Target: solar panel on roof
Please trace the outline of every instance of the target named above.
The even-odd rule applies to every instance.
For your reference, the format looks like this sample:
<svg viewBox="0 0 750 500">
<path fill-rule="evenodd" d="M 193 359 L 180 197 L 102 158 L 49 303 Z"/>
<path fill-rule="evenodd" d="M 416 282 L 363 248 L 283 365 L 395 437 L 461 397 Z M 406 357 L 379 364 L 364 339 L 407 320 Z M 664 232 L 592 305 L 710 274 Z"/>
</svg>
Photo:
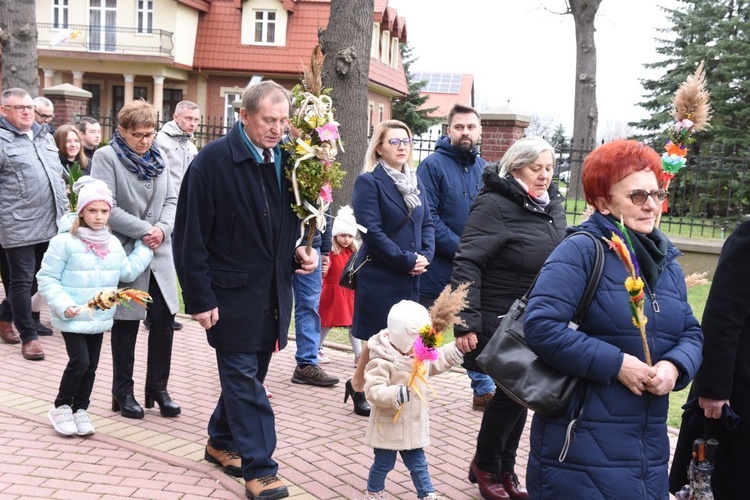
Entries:
<svg viewBox="0 0 750 500">
<path fill-rule="evenodd" d="M 442 93 L 459 94 L 462 78 L 462 74 L 438 73 L 413 73 L 412 78 L 416 81 L 421 81 L 426 82 L 421 91 L 427 92 Z"/>
</svg>

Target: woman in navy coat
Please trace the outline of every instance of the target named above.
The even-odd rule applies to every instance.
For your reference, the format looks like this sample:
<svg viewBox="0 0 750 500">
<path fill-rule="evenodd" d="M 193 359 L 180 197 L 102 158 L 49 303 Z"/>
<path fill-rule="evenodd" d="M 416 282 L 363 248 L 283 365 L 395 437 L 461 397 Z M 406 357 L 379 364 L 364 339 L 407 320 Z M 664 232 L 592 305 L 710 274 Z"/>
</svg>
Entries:
<svg viewBox="0 0 750 500">
<path fill-rule="evenodd" d="M 645 499 L 662 500 L 668 498 L 667 466 L 670 453 L 666 422 L 670 391 L 683 389 L 694 377 L 701 362 L 702 331 L 687 301 L 687 292 L 683 273 L 676 260 L 679 252 L 654 224 L 665 195 L 659 184 L 662 170 L 659 153 L 636 141 L 619 140 L 602 145 L 587 156 L 583 166 L 582 183 L 587 202 L 597 210 L 587 221 L 570 231 L 586 230 L 598 237 L 611 239 L 616 223 L 623 220 L 645 287 L 646 338 L 653 366 L 648 366 L 639 329 L 634 325 L 625 284 L 629 274 L 615 251 L 604 246 L 605 262 L 602 276 L 584 321 L 577 329 L 570 323 L 592 272 L 595 250 L 594 243 L 583 238 L 566 239 L 552 252 L 537 279 L 526 312 L 524 329 L 527 342 L 541 359 L 562 372 L 583 378 L 589 389 L 581 396 L 574 397 L 563 415 L 556 417 L 533 416 L 530 441 L 530 452 L 526 480 L 531 499 Z"/>
<path fill-rule="evenodd" d="M 416 175 L 412 170 L 412 135 L 408 127 L 400 121 L 389 120 L 380 123 L 374 132 L 368 149 L 362 174 L 355 181 L 352 202 L 355 218 L 368 232 L 362 232 L 363 243 L 357 258 L 359 264 L 369 259 L 357 272 L 352 334 L 355 338 L 366 341 L 386 326 L 386 319 L 391 306 L 402 300 L 419 301 L 419 276 L 425 272 L 434 253 L 434 227 L 424 193 L 419 190 Z M 369 359 L 369 352 L 364 342 L 361 356 L 353 377 L 346 384 L 345 403 L 349 396 L 353 397 L 355 414 L 369 416 L 370 409 L 364 396 L 364 369 Z"/>
</svg>

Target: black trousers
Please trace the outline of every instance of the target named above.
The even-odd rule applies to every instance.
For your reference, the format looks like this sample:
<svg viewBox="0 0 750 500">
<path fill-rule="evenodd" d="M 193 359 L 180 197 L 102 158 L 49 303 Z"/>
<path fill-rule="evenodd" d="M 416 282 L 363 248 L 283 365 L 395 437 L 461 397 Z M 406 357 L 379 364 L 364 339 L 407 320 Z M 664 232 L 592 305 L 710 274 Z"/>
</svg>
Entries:
<svg viewBox="0 0 750 500">
<path fill-rule="evenodd" d="M 8 291 L 8 300 L 11 307 L 14 323 L 23 343 L 37 339 L 36 324 L 32 317 L 31 298 L 37 291 L 37 282 L 34 276 L 40 269 L 42 259 L 48 246 L 48 242 L 28 246 L 5 249 L 9 270 Z"/>
<path fill-rule="evenodd" d="M 54 403 L 55 407 L 69 405 L 74 413 L 80 409 L 86 410 L 88 407 L 99 361 L 103 337 L 103 333 L 91 334 L 83 334 L 67 332 L 62 332 L 69 360 L 62 376 L 57 397 Z"/>
<path fill-rule="evenodd" d="M 150 321 L 150 327 L 148 335 L 148 347 L 146 381 L 146 389 L 151 391 L 166 390 L 171 367 L 171 358 L 174 332 L 173 327 L 174 316 L 170 311 L 156 281 L 152 273 L 148 291 L 154 301 L 148 305 L 147 317 Z M 136 320 L 115 320 L 111 331 L 111 343 L 113 363 L 113 378 L 112 393 L 119 396 L 133 394 L 134 388 L 133 375 L 135 359 L 135 349 L 140 321 Z"/>
<path fill-rule="evenodd" d="M 513 471 L 516 460 L 516 454 L 526 421 L 527 410 L 513 401 L 502 391 L 498 389 L 486 407 L 477 439 L 475 461 L 478 468 L 487 472 Z"/>
<path fill-rule="evenodd" d="M 0 281 L 1 279 L 5 297 L 0 304 L 0 321 L 12 322 L 13 320 L 12 312 L 7 298 L 8 296 L 8 285 L 10 276 L 8 262 L 4 250 L 0 245 Z"/>
</svg>

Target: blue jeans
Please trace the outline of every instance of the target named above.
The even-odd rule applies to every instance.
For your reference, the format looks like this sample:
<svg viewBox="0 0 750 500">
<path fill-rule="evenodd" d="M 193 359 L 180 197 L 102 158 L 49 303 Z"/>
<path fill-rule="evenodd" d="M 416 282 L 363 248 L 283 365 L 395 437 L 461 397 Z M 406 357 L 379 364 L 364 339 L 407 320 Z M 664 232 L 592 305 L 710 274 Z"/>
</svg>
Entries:
<svg viewBox="0 0 750 500">
<path fill-rule="evenodd" d="M 471 386 L 474 396 L 481 396 L 496 391 L 496 387 L 494 382 L 490 376 L 482 372 L 473 371 L 467 369 L 466 372 L 471 380 Z"/>
<path fill-rule="evenodd" d="M 385 488 L 385 480 L 388 473 L 394 468 L 396 459 L 396 454 L 400 453 L 403 461 L 410 472 L 413 482 L 417 490 L 417 497 L 422 498 L 434 492 L 429 473 L 428 466 L 423 448 L 408 450 L 387 450 L 378 448 L 374 448 L 374 452 L 375 460 L 370 470 L 367 485 L 367 490 L 374 493 L 383 491 Z"/>
<path fill-rule="evenodd" d="M 319 259 L 318 267 L 312 274 L 293 274 L 294 310 L 295 331 L 297 348 L 295 358 L 298 365 L 318 365 L 318 352 L 321 335 L 321 323 L 318 311 L 322 286 L 321 259 Z"/>
</svg>

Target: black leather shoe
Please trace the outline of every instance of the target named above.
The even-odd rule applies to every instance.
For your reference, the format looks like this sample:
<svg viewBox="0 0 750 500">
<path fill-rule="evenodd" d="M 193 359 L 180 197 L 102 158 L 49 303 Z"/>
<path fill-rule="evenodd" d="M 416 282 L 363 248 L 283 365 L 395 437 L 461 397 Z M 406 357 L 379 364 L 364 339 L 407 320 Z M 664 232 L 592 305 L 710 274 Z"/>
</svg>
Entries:
<svg viewBox="0 0 750 500">
<path fill-rule="evenodd" d="M 144 410 L 135 399 L 133 394 L 119 395 L 112 395 L 112 411 L 119 412 L 123 417 L 137 419 L 142 419 L 144 416 Z"/>
<path fill-rule="evenodd" d="M 38 336 L 49 336 L 53 335 L 53 330 L 47 327 L 41 323 L 40 312 L 32 312 L 32 318 L 34 319 L 36 327 L 36 331 Z"/>
<path fill-rule="evenodd" d="M 351 380 L 352 379 L 346 380 L 345 389 L 345 394 L 344 403 L 346 403 L 351 395 L 354 407 L 354 413 L 363 416 L 370 416 L 371 408 L 367 401 L 364 392 L 358 392 L 354 391 Z"/>
<path fill-rule="evenodd" d="M 167 417 L 177 417 L 181 412 L 181 407 L 172 401 L 167 391 L 168 390 L 161 390 L 153 391 L 146 389 L 145 394 L 145 407 L 149 409 L 153 408 L 155 402 L 159 405 L 159 409 L 162 416 Z"/>
</svg>

